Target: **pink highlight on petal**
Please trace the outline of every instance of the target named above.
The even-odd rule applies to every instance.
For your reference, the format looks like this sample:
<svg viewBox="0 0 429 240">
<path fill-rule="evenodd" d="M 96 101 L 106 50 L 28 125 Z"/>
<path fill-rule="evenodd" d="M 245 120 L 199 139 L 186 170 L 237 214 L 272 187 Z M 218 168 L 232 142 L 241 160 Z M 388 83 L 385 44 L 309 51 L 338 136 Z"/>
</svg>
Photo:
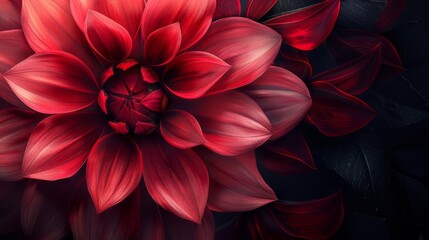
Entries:
<svg viewBox="0 0 429 240">
<path fill-rule="evenodd" d="M 156 30 L 149 34 L 145 42 L 144 49 L 144 57 L 146 62 L 151 65 L 158 66 L 164 65 L 168 63 L 176 56 L 179 51 L 182 39 L 182 35 L 181 28 L 180 24 L 176 22 L 165 27 Z"/>
<path fill-rule="evenodd" d="M 0 18 L 0 31 L 6 30 L 19 29 L 21 28 L 21 1 L 9 0 L 2 0 L 4 1 L 0 1 L 0 8 L 2 12 L 1 11 Z"/>
</svg>

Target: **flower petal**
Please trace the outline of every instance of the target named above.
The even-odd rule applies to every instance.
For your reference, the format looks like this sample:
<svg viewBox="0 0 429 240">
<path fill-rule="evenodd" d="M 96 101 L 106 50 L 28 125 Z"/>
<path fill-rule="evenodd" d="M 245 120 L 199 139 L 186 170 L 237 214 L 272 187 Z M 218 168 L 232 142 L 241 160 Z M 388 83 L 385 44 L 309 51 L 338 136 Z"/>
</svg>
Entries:
<svg viewBox="0 0 429 240">
<path fill-rule="evenodd" d="M 202 130 L 198 122 L 192 115 L 185 111 L 179 110 L 170 110 L 165 113 L 162 117 L 161 121 L 160 126 L 161 133 L 165 140 L 173 146 L 180 148 L 191 148 L 200 145 L 205 142 Z"/>
<path fill-rule="evenodd" d="M 43 53 L 36 53 L 13 67 L 3 75 L 10 87 L 22 102 L 34 110 L 42 113 L 53 114 L 72 112 L 82 109 L 93 103 L 97 99 L 98 87 L 95 79 L 90 70 L 81 60 L 70 54 L 63 52 L 45 52 Z"/>
<path fill-rule="evenodd" d="M 26 146 L 29 138 L 33 129 L 37 124 L 41 117 L 34 113 L 33 112 L 15 109 L 4 109 L 0 111 L 0 179 L 11 181 L 20 179 L 22 177 L 21 173 L 22 163 Z"/>
<path fill-rule="evenodd" d="M 241 12 L 241 4 L 240 0 L 217 0 L 215 13 L 213 18 L 216 19 L 235 16 L 240 16 Z"/>
<path fill-rule="evenodd" d="M 182 40 L 180 49 L 181 51 L 187 49 L 197 42 L 205 34 L 211 23 L 216 6 L 216 0 L 177 0 L 173 1 L 167 0 L 159 0 L 155 1 L 148 1 L 142 19 L 142 28 L 143 38 L 146 39 L 150 34 L 156 30 L 174 23 L 179 22 L 181 27 L 182 36 Z"/>
<path fill-rule="evenodd" d="M 336 88 L 328 82 L 320 81 L 310 83 L 311 95 L 313 99 L 313 104 L 308 114 L 308 120 L 318 128 L 320 132 L 328 136 L 339 136 L 348 134 L 357 130 L 367 125 L 375 117 L 376 113 L 371 107 L 361 100 Z"/>
<path fill-rule="evenodd" d="M 263 0 L 265 1 L 257 0 L 249 0 L 248 3 L 246 13 L 246 17 L 252 19 L 256 21 L 260 19 L 263 16 L 276 4 L 278 0 Z"/>
<path fill-rule="evenodd" d="M 141 183 L 140 186 L 141 205 L 140 210 L 141 208 L 140 215 L 140 222 L 145 224 L 139 225 L 139 235 L 138 239 L 145 240 L 145 239 L 156 240 L 164 240 L 165 230 L 164 232 L 165 225 L 161 215 L 161 210 L 148 193 L 144 183 Z"/>
<path fill-rule="evenodd" d="M 102 14 L 88 9 L 86 16 L 84 30 L 86 38 L 92 49 L 99 57 L 108 62 L 114 63 L 119 62 L 128 57 L 132 49 L 132 39 L 127 30 L 119 24 Z"/>
<path fill-rule="evenodd" d="M 103 130 L 98 121 L 97 116 L 86 113 L 58 115 L 50 116 L 42 121 L 36 126 L 31 135 L 26 148 L 22 166 L 23 170 L 23 176 L 29 178 L 45 180 L 56 180 L 70 177 L 76 173 L 82 166 L 87 158 L 92 147 L 100 136 Z"/>
<path fill-rule="evenodd" d="M 273 62 L 278 53 L 281 43 L 281 38 L 275 31 L 265 26 L 245 18 L 232 17 L 221 19 L 213 23 L 207 33 L 192 49 L 198 51 L 203 51 L 208 52 L 218 57 L 231 66 L 231 69 L 208 91 L 211 93 L 221 92 L 241 87 L 252 82 L 262 75 Z"/>
<path fill-rule="evenodd" d="M 294 128 L 303 118 L 311 106 L 312 102 L 309 91 L 303 81 L 295 75 L 287 70 L 277 67 L 270 67 L 261 77 L 254 82 L 244 88 L 244 92 L 257 102 L 264 112 L 270 121 L 273 128 L 273 135 L 271 139 L 279 138 Z"/>
<path fill-rule="evenodd" d="M 182 150 L 172 147 L 162 139 L 158 138 L 156 139 L 146 139 L 142 145 L 142 153 L 145 166 L 143 177 L 148 191 L 152 198 L 158 205 L 184 219 L 198 223 L 202 220 L 207 199 L 208 191 L 208 174 L 202 161 L 198 155 L 191 149 Z"/>
<path fill-rule="evenodd" d="M 20 217 L 22 197 L 25 187 L 25 181 L 15 181 L 11 182 L 7 181 L 0 181 L 0 202 L 3 204 L 0 204 L 0 212 L 2 213 L 2 217 L 0 219 L 0 235 L 5 235 L 17 231 L 21 229 L 21 219 Z"/>
<path fill-rule="evenodd" d="M 164 73 L 163 82 L 166 87 L 174 94 L 179 97 L 190 99 L 201 97 L 232 67 L 219 58 L 209 53 L 193 51 L 195 52 L 187 52 L 176 57 L 173 61 L 168 64 Z"/>
<path fill-rule="evenodd" d="M 314 49 L 322 43 L 329 35 L 337 19 L 340 8 L 340 0 L 327 0 L 320 3 L 307 7 L 298 10 L 293 12 L 284 14 L 264 22 L 264 24 L 278 31 L 283 36 L 283 42 L 295 48 L 306 51 Z"/>
<path fill-rule="evenodd" d="M 290 71 L 299 77 L 304 80 L 309 79 L 312 75 L 312 67 L 307 56 L 304 52 L 285 45 L 283 45 L 278 56 L 276 60 L 275 65 L 281 67 Z"/>
<path fill-rule="evenodd" d="M 1 11 L 0 18 L 0 31 L 6 30 L 19 29 L 21 28 L 21 1 L 9 0 L 2 0 L 4 1 L 0 1 L 0 7 Z"/>
<path fill-rule="evenodd" d="M 179 50 L 181 44 L 182 38 L 181 25 L 177 22 L 158 29 L 149 34 L 145 42 L 144 49 L 144 57 L 147 63 L 157 66 L 164 65 L 170 62 L 177 54 Z"/>
<path fill-rule="evenodd" d="M 210 179 L 210 185 L 208 203 L 209 208 L 214 211 L 229 212 L 248 211 L 253 210 L 276 200 L 278 200 L 273 190 L 265 183 L 258 170 L 256 163 L 255 151 L 247 152 L 236 156 L 230 157 L 219 155 L 208 150 L 200 148 L 197 152 L 203 159 L 206 164 Z"/>
<path fill-rule="evenodd" d="M 238 92 L 232 91 L 227 93 L 212 95 L 190 101 L 186 101 L 178 107 L 182 108 L 192 114 L 198 121 L 201 127 L 206 140 L 204 146 L 217 153 L 223 155 L 235 155 L 252 150 L 261 145 L 271 137 L 271 124 L 259 106 L 250 97 Z"/>
<path fill-rule="evenodd" d="M 92 149 L 88 157 L 86 176 L 88 188 L 98 214 L 119 203 L 131 194 L 139 184 L 143 170 L 143 163 L 140 151 L 137 145 L 132 140 L 125 136 L 112 133 L 99 139 Z"/>
<path fill-rule="evenodd" d="M 120 1 L 112 0 L 71 0 L 70 2 L 72 14 L 76 23 L 83 32 L 85 28 L 85 21 L 87 14 L 89 10 L 93 10 L 98 12 L 104 15 L 118 23 L 126 29 L 129 33 L 132 38 L 136 35 L 141 23 L 141 18 L 146 4 L 146 0 L 124 0 Z"/>
<path fill-rule="evenodd" d="M 334 68 L 327 71 L 321 73 L 313 77 L 311 81 L 324 81 L 328 82 L 336 87 L 341 90 L 352 95 L 358 95 L 364 92 L 370 88 L 374 81 L 377 76 L 380 65 L 381 49 L 381 45 L 376 45 L 374 49 L 367 53 L 353 60 Z"/>
<path fill-rule="evenodd" d="M 381 13 L 377 19 L 376 25 L 376 29 L 380 32 L 384 32 L 388 30 L 398 19 L 404 9 L 405 5 L 405 0 L 387 0 L 385 5 Z"/>
</svg>

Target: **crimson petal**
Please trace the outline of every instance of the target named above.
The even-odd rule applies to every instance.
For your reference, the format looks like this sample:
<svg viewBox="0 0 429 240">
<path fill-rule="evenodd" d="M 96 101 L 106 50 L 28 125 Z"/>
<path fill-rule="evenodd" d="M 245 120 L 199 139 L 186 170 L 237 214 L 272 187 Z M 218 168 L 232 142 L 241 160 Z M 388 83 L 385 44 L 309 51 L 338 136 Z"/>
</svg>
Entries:
<svg viewBox="0 0 429 240">
<path fill-rule="evenodd" d="M 213 18 L 216 19 L 235 16 L 240 16 L 241 12 L 241 4 L 240 0 L 217 0 L 215 13 Z"/>
<path fill-rule="evenodd" d="M 161 210 L 158 206 L 153 200 L 148 193 L 144 183 L 140 183 L 140 189 L 141 197 L 140 218 L 141 224 L 139 228 L 139 234 L 138 239 L 143 240 L 149 239 L 152 240 L 164 240 L 164 225 L 163 220 L 161 214 Z"/>
<path fill-rule="evenodd" d="M 371 107 L 361 100 L 338 89 L 329 83 L 320 81 L 310 83 L 311 95 L 313 99 L 313 104 L 308 115 L 308 120 L 318 128 L 320 132 L 328 136 L 341 136 L 355 131 L 367 125 L 375 117 L 376 113 Z"/>
<path fill-rule="evenodd" d="M 130 195 L 136 188 L 140 181 L 143 170 L 143 164 L 140 151 L 134 141 L 125 136 L 112 133 L 101 138 L 96 142 L 89 155 L 87 164 L 86 175 L 88 189 L 95 206 L 97 213 L 102 212 L 120 202 Z"/>
<path fill-rule="evenodd" d="M 101 135 L 103 129 L 100 125 L 96 116 L 92 114 L 84 113 L 74 113 L 76 114 L 56 115 L 50 116 L 39 123 L 32 132 L 27 145 L 22 166 L 24 177 L 45 180 L 56 180 L 70 177 L 76 173 L 83 165 L 93 145 Z"/>
<path fill-rule="evenodd" d="M 244 88 L 244 92 L 257 102 L 264 112 L 270 121 L 273 129 L 273 134 L 271 140 L 282 136 L 294 128 L 303 118 L 311 106 L 312 102 L 309 91 L 303 81 L 287 70 L 277 67 L 270 67 L 260 78 Z"/>
<path fill-rule="evenodd" d="M 162 139 L 158 138 L 144 141 L 142 145 L 142 153 L 145 166 L 143 175 L 147 189 L 152 198 L 158 205 L 184 219 L 198 223 L 201 223 L 206 205 L 208 193 L 208 173 L 201 159 L 193 150 L 189 149 L 183 150 L 172 147 Z"/>
<path fill-rule="evenodd" d="M 211 23 L 213 14 L 216 7 L 216 0 L 177 0 L 173 1 L 167 0 L 159 0 L 155 1 L 148 1 L 142 18 L 142 28 L 143 38 L 146 40 L 149 35 L 156 30 L 174 23 L 179 22 L 181 27 L 182 39 L 180 50 L 184 50 L 189 48 L 199 40 L 205 34 Z"/>
<path fill-rule="evenodd" d="M 249 0 L 248 3 L 246 13 L 247 18 L 248 18 L 252 19 L 256 21 L 260 19 L 263 16 L 276 4 L 278 0 L 263 0 L 265 1 L 257 0 Z"/>
<path fill-rule="evenodd" d="M 200 224 L 198 224 L 181 219 L 164 211 L 163 218 L 165 226 L 165 239 L 184 240 L 194 239 L 197 240 L 213 240 L 214 238 L 215 229 L 214 220 L 210 211 L 211 210 L 206 209 L 203 216 L 202 220 Z"/>
<path fill-rule="evenodd" d="M 7 71 L 3 76 L 14 92 L 24 104 L 36 111 L 43 113 L 50 114 L 66 113 L 76 111 L 85 108 L 97 100 L 98 87 L 97 83 L 89 68 L 83 62 L 73 55 L 63 52 L 44 52 L 42 53 L 36 53 Z"/>
<path fill-rule="evenodd" d="M 307 7 L 298 10 L 293 12 L 284 14 L 266 21 L 264 24 L 278 31 L 283 36 L 283 42 L 295 48 L 306 51 L 314 49 L 322 43 L 328 36 L 332 30 L 338 16 L 340 8 L 340 0 L 327 0 L 320 3 Z"/>
<path fill-rule="evenodd" d="M 21 28 L 21 1 L 9 0 L 5 0 L 0 2 L 0 8 L 2 12 L 0 15 L 0 31 L 6 30 L 19 29 Z"/>
<path fill-rule="evenodd" d="M 299 77 L 304 80 L 310 78 L 312 74 L 312 67 L 306 54 L 303 52 L 285 45 L 283 45 L 278 56 L 276 60 L 275 65 L 286 69 L 292 72 Z"/>
<path fill-rule="evenodd" d="M 274 61 L 281 44 L 281 37 L 273 30 L 263 25 L 245 18 L 230 17 L 219 20 L 213 23 L 207 33 L 192 49 L 198 51 L 203 51 L 208 52 L 218 57 L 231 66 L 231 68 L 208 92 L 213 93 L 221 92 L 241 87 L 252 82 L 262 75 Z"/>
<path fill-rule="evenodd" d="M 144 48 L 144 57 L 147 63 L 157 66 L 164 65 L 168 63 L 175 57 L 179 50 L 182 40 L 182 35 L 181 28 L 180 24 L 177 22 L 158 29 L 149 34 L 145 41 Z"/>
<path fill-rule="evenodd" d="M 209 53 L 193 51 L 195 52 L 187 52 L 176 57 L 173 61 L 169 63 L 164 73 L 163 83 L 175 95 L 183 98 L 190 99 L 201 97 L 232 67 L 219 58 Z"/>
<path fill-rule="evenodd" d="M 87 40 L 91 47 L 94 52 L 101 58 L 106 61 L 114 63 L 119 62 L 127 57 L 131 53 L 132 47 L 132 39 L 127 30 L 119 24 L 113 20 L 102 14 L 92 10 L 88 10 L 86 15 L 84 32 Z"/>
<path fill-rule="evenodd" d="M 376 24 L 376 28 L 379 32 L 383 32 L 388 30 L 398 19 L 405 6 L 405 0 L 387 0 L 385 5 L 382 11 L 377 20 Z"/>
<path fill-rule="evenodd" d="M 0 219 L 0 235 L 5 235 L 11 233 L 20 229 L 21 225 L 20 212 L 22 197 L 25 187 L 25 181 L 16 181 L 12 182 L 0 181 L 0 203 L 1 201 L 0 208 L 0 212 L 2 213 L 2 217 Z"/>
<path fill-rule="evenodd" d="M 229 212 L 248 211 L 253 210 L 276 200 L 278 200 L 273 190 L 265 183 L 258 170 L 256 163 L 256 159 L 254 151 L 247 152 L 236 156 L 230 157 L 219 155 L 207 150 L 201 148 L 197 151 L 206 164 L 210 178 L 210 185 L 208 203 L 209 208 L 214 211 Z"/>
<path fill-rule="evenodd" d="M 352 95 L 357 95 L 362 93 L 369 89 L 373 83 L 378 73 L 380 65 L 381 49 L 381 45 L 376 45 L 374 49 L 367 53 L 353 60 L 334 68 L 327 71 L 321 73 L 313 77 L 311 81 L 324 81 L 328 82 L 333 85 L 337 88 L 343 91 Z"/>
</svg>

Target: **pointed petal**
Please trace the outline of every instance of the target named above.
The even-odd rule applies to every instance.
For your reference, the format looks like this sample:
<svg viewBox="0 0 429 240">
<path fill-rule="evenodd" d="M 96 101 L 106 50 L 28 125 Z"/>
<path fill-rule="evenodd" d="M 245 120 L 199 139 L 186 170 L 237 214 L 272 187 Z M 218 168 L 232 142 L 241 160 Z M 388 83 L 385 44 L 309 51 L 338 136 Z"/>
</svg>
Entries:
<svg viewBox="0 0 429 240">
<path fill-rule="evenodd" d="M 264 22 L 264 24 L 278 31 L 283 36 L 283 42 L 295 48 L 306 51 L 314 49 L 322 43 L 329 35 L 337 19 L 340 8 L 340 0 L 327 0 L 320 3 L 307 7 L 298 10 L 293 12 L 284 14 Z"/>
<path fill-rule="evenodd" d="M 265 26 L 245 18 L 240 18 L 232 17 L 219 20 L 213 23 L 207 33 L 193 48 L 193 50 L 208 52 L 218 57 L 231 66 L 231 68 L 208 92 L 213 93 L 222 92 L 244 86 L 252 82 L 262 75 L 273 62 L 278 53 L 281 43 L 280 36 L 273 30 Z"/>
<path fill-rule="evenodd" d="M 28 178 L 47 180 L 56 180 L 70 177 L 76 173 L 82 166 L 87 158 L 92 147 L 100 136 L 103 130 L 99 122 L 102 119 L 98 119 L 94 114 L 82 113 L 78 114 L 54 115 L 47 118 L 40 122 L 35 128 L 28 142 L 22 166 L 23 170 L 23 175 Z"/>
<path fill-rule="evenodd" d="M 252 19 L 256 21 L 260 19 L 263 16 L 276 4 L 278 0 L 267 0 L 263 1 L 259 0 L 249 0 L 248 3 L 246 13 L 246 17 Z"/>
<path fill-rule="evenodd" d="M 24 152 L 29 138 L 33 129 L 41 118 L 42 117 L 33 112 L 15 109 L 4 109 L 0 111 L 0 179 L 10 181 L 17 180 L 22 177 L 21 171 Z"/>
<path fill-rule="evenodd" d="M 98 214 L 122 201 L 132 193 L 139 184 L 143 170 L 143 164 L 140 151 L 137 145 L 132 140 L 125 136 L 112 133 L 99 139 L 92 149 L 88 157 L 86 176 L 88 188 Z"/>
<path fill-rule="evenodd" d="M 264 167 L 271 171 L 287 175 L 305 172 L 317 169 L 308 145 L 302 134 L 297 131 L 292 131 L 278 140 L 265 144 L 264 149 L 259 152 L 258 159 Z"/>
<path fill-rule="evenodd" d="M 83 32 L 85 28 L 85 20 L 87 16 L 88 10 L 93 10 L 98 12 L 104 15 L 118 23 L 126 29 L 129 33 L 132 38 L 136 35 L 141 23 L 141 18 L 146 4 L 146 0 L 125 0 L 121 1 L 111 0 L 70 0 L 71 11 L 73 16 L 76 23 Z"/>
<path fill-rule="evenodd" d="M 216 6 L 216 0 L 178 0 L 174 1 L 166 0 L 159 0 L 155 1 L 148 1 L 142 18 L 142 28 L 143 38 L 146 40 L 149 35 L 156 30 L 176 22 L 180 23 L 182 35 L 181 47 L 180 48 L 181 51 L 187 49 L 197 42 L 205 34 L 211 23 L 213 14 Z"/>
<path fill-rule="evenodd" d="M 76 25 L 71 14 L 69 0 L 46 1 L 30 0 L 23 0 L 22 9 L 22 28 L 29 44 L 35 52 L 50 51 L 54 51 L 56 50 L 68 52 L 78 57 L 90 65 L 96 64 L 96 60 L 93 56 L 83 34 Z"/>
<path fill-rule="evenodd" d="M 236 17 L 240 16 L 241 12 L 241 4 L 240 0 L 217 0 L 216 7 L 216 8 L 213 19 L 218 19 L 228 17 Z"/>
<path fill-rule="evenodd" d="M 1 11 L 0 16 L 0 31 L 6 30 L 19 29 L 21 28 L 21 1 L 9 0 L 2 0 L 4 1 L 0 1 L 0 7 Z"/>
<path fill-rule="evenodd" d="M 276 60 L 275 65 L 283 68 L 288 70 L 292 72 L 299 77 L 304 80 L 309 79 L 312 75 L 312 67 L 307 56 L 304 52 L 285 45 L 283 45 L 278 56 Z"/>
<path fill-rule="evenodd" d="M 317 127 L 319 131 L 328 136 L 339 136 L 348 134 L 357 130 L 365 126 L 372 121 L 376 114 L 376 112 L 371 107 L 361 100 L 338 89 L 329 83 L 327 82 L 318 81 L 310 84 L 310 88 L 312 93 L 311 95 L 313 99 L 313 104 L 308 114 L 309 121 Z"/>
<path fill-rule="evenodd" d="M 311 106 L 312 102 L 309 91 L 303 81 L 295 75 L 287 70 L 277 67 L 270 67 L 261 77 L 254 82 L 244 88 L 244 92 L 257 102 L 264 112 L 270 121 L 273 128 L 273 134 L 271 140 L 282 136 L 294 128 L 303 118 Z"/>
<path fill-rule="evenodd" d="M 177 22 L 158 29 L 149 34 L 145 42 L 144 49 L 144 55 L 146 62 L 152 65 L 157 66 L 164 65 L 170 62 L 177 54 L 179 50 L 181 44 L 182 38 L 181 25 Z"/>
<path fill-rule="evenodd" d="M 201 222 L 206 204 L 208 192 L 208 173 L 201 159 L 193 150 L 189 149 L 183 150 L 172 147 L 162 139 L 150 139 L 143 142 L 142 147 L 142 154 L 145 167 L 143 176 L 148 192 L 156 203 L 165 209 L 184 219 L 198 223 Z"/>
<path fill-rule="evenodd" d="M 202 144 L 205 140 L 200 126 L 198 122 L 192 115 L 185 111 L 179 110 L 170 110 L 165 113 L 162 117 L 161 121 L 160 126 L 161 133 L 165 140 L 173 146 L 185 149 L 194 147 Z"/>
<path fill-rule="evenodd" d="M 86 15 L 84 32 L 87 40 L 92 49 L 99 57 L 108 62 L 114 63 L 119 62 L 129 56 L 132 48 L 132 39 L 127 30 L 119 24 L 102 14 L 92 10 L 88 10 Z"/>
<path fill-rule="evenodd" d="M 219 58 L 209 53 L 195 51 L 193 52 L 187 52 L 176 57 L 173 61 L 168 64 L 164 74 L 163 81 L 165 86 L 174 94 L 179 97 L 190 99 L 201 97 L 232 67 Z"/>
<path fill-rule="evenodd" d="M 90 70 L 81 60 L 70 54 L 63 52 L 45 52 L 43 53 L 37 53 L 16 65 L 3 75 L 11 88 L 21 101 L 34 110 L 42 113 L 53 114 L 72 112 L 82 109 L 93 103 L 97 99 L 98 87 L 95 79 Z"/>
<path fill-rule="evenodd" d="M 165 226 L 165 232 L 166 236 L 165 239 L 184 240 L 194 239 L 199 240 L 214 240 L 215 227 L 214 220 L 210 211 L 211 210 L 206 209 L 203 216 L 201 223 L 199 224 L 181 219 L 174 215 L 164 211 L 163 218 Z"/>
<path fill-rule="evenodd" d="M 227 93 L 208 96 L 194 100 L 185 102 L 178 107 L 182 108 L 192 114 L 198 121 L 202 129 L 206 141 L 204 146 L 217 153 L 223 155 L 235 155 L 252 150 L 261 145 L 271 137 L 271 124 L 259 106 L 250 98 L 244 94 L 232 91 Z"/>
<path fill-rule="evenodd" d="M 211 210 L 225 212 L 250 211 L 277 200 L 275 193 L 265 182 L 259 172 L 256 163 L 255 151 L 247 152 L 236 156 L 230 157 L 219 155 L 208 150 L 201 148 L 197 152 L 203 158 L 210 176 L 210 185 L 208 205 Z"/>
</svg>

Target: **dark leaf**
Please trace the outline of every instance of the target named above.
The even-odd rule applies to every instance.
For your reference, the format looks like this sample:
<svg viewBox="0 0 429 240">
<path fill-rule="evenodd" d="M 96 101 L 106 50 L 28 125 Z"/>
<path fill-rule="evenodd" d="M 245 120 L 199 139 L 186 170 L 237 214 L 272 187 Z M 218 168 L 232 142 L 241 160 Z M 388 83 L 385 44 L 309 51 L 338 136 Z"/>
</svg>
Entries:
<svg viewBox="0 0 429 240">
<path fill-rule="evenodd" d="M 263 18 L 263 20 L 269 19 L 283 14 L 289 12 L 302 8 L 322 2 L 321 0 L 278 0 L 276 4 L 273 7 Z"/>
<path fill-rule="evenodd" d="M 385 6 L 387 0 L 342 0 L 341 3 L 341 8 L 338 23 L 346 27 L 351 28 L 359 28 L 369 30 L 374 30 L 377 19 Z"/>
<path fill-rule="evenodd" d="M 335 240 L 345 239 L 352 240 L 387 240 L 391 239 L 389 230 L 385 218 L 377 218 L 363 213 L 356 212 L 345 215 L 343 224 L 337 235 L 332 239 Z"/>
</svg>

